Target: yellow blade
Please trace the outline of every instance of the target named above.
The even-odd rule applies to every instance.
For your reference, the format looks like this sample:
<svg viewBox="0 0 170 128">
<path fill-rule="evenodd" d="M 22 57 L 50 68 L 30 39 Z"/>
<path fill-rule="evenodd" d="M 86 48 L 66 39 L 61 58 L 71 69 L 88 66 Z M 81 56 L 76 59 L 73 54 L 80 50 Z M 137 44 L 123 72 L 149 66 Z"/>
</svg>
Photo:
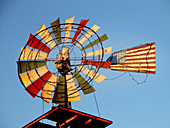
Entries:
<svg viewBox="0 0 170 128">
<path fill-rule="evenodd" d="M 78 44 L 76 44 L 78 48 L 80 45 L 81 44 L 85 41 L 95 32 L 101 27 L 97 26 L 96 24 L 91 28 L 93 31 L 90 30 L 90 31 L 87 32 L 86 35 L 81 39 Z M 95 31 L 93 32 L 93 31 Z M 79 43 L 81 43 L 79 44 Z"/>
<path fill-rule="evenodd" d="M 91 78 L 93 78 L 94 81 L 96 81 L 98 83 L 102 82 L 107 77 L 98 73 L 93 71 L 86 68 L 85 68 L 81 66 L 78 69 L 81 70 L 82 72 Z M 94 77 L 94 78 L 93 78 Z"/>
<path fill-rule="evenodd" d="M 71 17 L 73 18 L 67 19 L 66 18 L 65 24 L 66 22 L 65 29 L 65 37 L 64 42 L 68 42 L 71 30 L 72 26 L 71 22 L 72 23 L 73 23 L 75 16 Z M 67 23 L 68 23 L 68 24 L 67 25 Z"/>
<path fill-rule="evenodd" d="M 52 48 L 55 47 L 56 44 L 54 42 L 52 39 L 51 35 L 50 34 L 48 30 L 46 30 L 46 27 L 45 24 L 43 23 L 43 25 L 41 26 L 41 28 L 37 31 L 37 33 L 44 41 L 46 41 L 46 43 Z M 44 30 L 43 32 L 42 30 Z M 42 31 L 42 32 L 41 31 Z M 40 33 L 39 32 L 40 32 Z"/>
<path fill-rule="evenodd" d="M 36 70 L 33 70 L 27 73 L 25 73 L 21 75 L 20 76 L 21 79 L 25 87 L 27 87 L 27 86 L 38 78 L 39 78 L 38 73 L 40 76 L 41 76 L 48 71 L 47 67 L 45 66 L 42 67 L 37 69 L 38 75 L 36 72 Z"/>
<path fill-rule="evenodd" d="M 102 49 L 98 50 L 93 52 L 90 52 L 82 55 L 84 56 L 82 57 L 87 56 L 100 55 L 102 55 Z M 112 47 L 109 47 L 104 49 L 104 54 L 110 54 L 112 51 Z"/>
<path fill-rule="evenodd" d="M 57 82 L 58 76 L 57 76 L 53 74 L 51 78 L 48 80 L 51 82 L 47 82 L 44 87 L 42 91 L 41 95 L 43 98 L 42 99 L 45 103 L 49 104 L 50 100 L 51 100 L 52 94 L 55 88 L 55 86 Z M 55 83 L 52 83 L 53 82 Z"/>
<path fill-rule="evenodd" d="M 69 75 L 66 75 L 67 85 L 67 89 L 68 101 L 72 102 L 73 101 L 77 101 L 81 100 L 79 93 L 75 85 L 71 74 L 67 74 Z"/>
<path fill-rule="evenodd" d="M 21 47 L 21 52 L 23 49 L 25 50 L 23 51 L 20 57 L 20 61 L 22 59 L 34 60 L 45 59 L 47 58 L 47 54 L 40 52 L 37 54 L 37 52 L 39 51 L 32 50 L 28 48 L 26 48 L 24 49 L 24 47 Z M 37 58 L 36 56 L 37 55 Z"/>
</svg>

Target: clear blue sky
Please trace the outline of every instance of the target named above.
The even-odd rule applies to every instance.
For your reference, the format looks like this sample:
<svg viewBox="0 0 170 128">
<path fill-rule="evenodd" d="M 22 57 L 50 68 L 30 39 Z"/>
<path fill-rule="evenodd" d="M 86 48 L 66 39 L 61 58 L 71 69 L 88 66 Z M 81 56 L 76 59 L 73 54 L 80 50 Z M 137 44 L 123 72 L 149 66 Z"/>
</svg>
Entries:
<svg viewBox="0 0 170 128">
<path fill-rule="evenodd" d="M 110 40 L 104 43 L 104 47 L 112 46 L 114 51 L 129 48 L 137 45 L 155 41 L 156 43 L 156 61 L 157 71 L 156 75 L 149 75 L 146 83 L 139 85 L 136 84 L 127 73 L 118 79 L 110 81 L 106 80 L 99 84 L 92 82 L 96 90 L 97 101 L 100 109 L 101 117 L 112 120 L 114 123 L 108 128 L 170 128 L 170 77 L 169 75 L 170 69 L 169 65 L 170 61 L 169 57 L 170 53 L 170 0 L 83 0 L 18 0 L 0 0 L 0 45 L 1 43 L 0 57 L 1 61 L 0 66 L 0 128 L 20 128 L 42 114 L 42 101 L 38 98 L 33 99 L 23 88 L 17 76 L 17 66 L 16 62 L 19 56 L 21 47 L 25 45 L 30 33 L 35 34 L 36 32 L 41 26 L 43 22 L 48 26 L 59 17 L 61 17 L 61 22 L 64 22 L 68 18 L 75 16 L 75 22 L 79 22 L 82 19 L 91 19 L 87 25 L 91 27 L 94 23 L 102 27 L 98 32 L 100 36 L 106 32 Z M 94 99 L 93 94 L 85 96 L 84 97 L 81 92 L 81 101 L 73 103 L 73 108 L 77 110 L 83 111 L 91 114 L 98 115 Z M 105 75 L 109 78 L 115 77 L 121 74 L 121 72 L 107 71 L 101 69 L 100 73 Z M 145 75 L 137 74 L 133 73 L 133 74 L 137 80 L 142 81 L 145 79 Z M 45 105 L 44 112 L 47 112 L 52 105 Z"/>
</svg>

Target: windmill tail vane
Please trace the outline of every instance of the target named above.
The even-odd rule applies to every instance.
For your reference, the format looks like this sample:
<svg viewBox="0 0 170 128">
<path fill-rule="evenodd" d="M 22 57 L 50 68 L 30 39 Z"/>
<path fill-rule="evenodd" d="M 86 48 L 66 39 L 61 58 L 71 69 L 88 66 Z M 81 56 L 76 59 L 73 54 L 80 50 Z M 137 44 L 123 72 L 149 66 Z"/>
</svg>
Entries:
<svg viewBox="0 0 170 128">
<path fill-rule="evenodd" d="M 156 74 L 155 46 L 155 42 L 146 44 L 136 47 L 125 50 L 112 53 L 112 47 L 103 48 L 103 44 L 108 38 L 106 33 L 99 37 L 96 32 L 101 28 L 98 25 L 94 24 L 91 28 L 86 26 L 90 19 L 83 19 L 78 23 L 74 23 L 74 17 L 68 19 L 66 18 L 65 23 L 60 24 L 60 18 L 50 24 L 50 27 L 46 27 L 44 23 L 35 35 L 31 34 L 25 46 L 21 48 L 21 53 L 17 62 L 18 66 L 18 75 L 21 82 L 26 91 L 34 98 L 37 97 L 41 98 L 45 103 L 49 104 L 50 100 L 53 103 L 65 106 L 67 99 L 69 103 L 70 102 L 77 101 L 81 100 L 79 93 L 80 89 L 85 95 L 91 93 L 95 91 L 94 87 L 89 84 L 93 80 L 98 83 L 102 82 L 107 77 L 104 75 L 99 73 L 99 68 L 110 69 L 116 71 L 134 72 L 143 73 Z M 107 60 L 103 60 L 105 54 L 111 54 Z"/>
<path fill-rule="evenodd" d="M 121 51 L 113 53 L 107 60 L 108 61 L 112 62 L 109 69 L 119 71 L 134 72 L 145 73 L 155 74 L 156 72 L 156 68 L 155 51 L 155 42 L 146 44 L 136 47 Z"/>
</svg>

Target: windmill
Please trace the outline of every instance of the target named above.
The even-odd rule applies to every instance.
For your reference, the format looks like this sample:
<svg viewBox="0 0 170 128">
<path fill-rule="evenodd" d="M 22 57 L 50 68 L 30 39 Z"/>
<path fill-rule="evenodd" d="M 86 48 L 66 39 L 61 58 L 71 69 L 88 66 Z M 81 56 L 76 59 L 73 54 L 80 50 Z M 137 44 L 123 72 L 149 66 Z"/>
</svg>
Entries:
<svg viewBox="0 0 170 128">
<path fill-rule="evenodd" d="M 155 74 L 156 70 L 155 57 L 155 42 L 151 43 L 112 53 L 112 47 L 103 48 L 103 42 L 108 39 L 106 33 L 99 37 L 96 32 L 100 27 L 96 24 L 91 27 L 86 26 L 89 20 L 81 20 L 80 23 L 74 23 L 74 17 L 71 18 L 65 20 L 65 23 L 60 23 L 60 18 L 50 24 L 50 27 L 46 27 L 44 23 L 35 35 L 30 34 L 30 36 L 25 46 L 21 48 L 21 53 L 17 62 L 18 66 L 18 75 L 21 82 L 26 91 L 34 98 L 37 97 L 41 98 L 45 103 L 49 104 L 50 101 L 55 104 L 58 104 L 62 109 L 67 108 L 71 108 L 71 102 L 77 101 L 81 100 L 79 93 L 80 89 L 85 95 L 91 93 L 96 90 L 89 84 L 93 80 L 98 83 L 102 82 L 106 78 L 103 74 L 99 74 L 100 68 L 109 69 L 117 71 L 133 72 L 144 73 L 148 73 Z M 104 54 L 111 54 L 107 60 L 104 60 Z M 108 122 L 107 126 L 112 122 Z"/>
</svg>

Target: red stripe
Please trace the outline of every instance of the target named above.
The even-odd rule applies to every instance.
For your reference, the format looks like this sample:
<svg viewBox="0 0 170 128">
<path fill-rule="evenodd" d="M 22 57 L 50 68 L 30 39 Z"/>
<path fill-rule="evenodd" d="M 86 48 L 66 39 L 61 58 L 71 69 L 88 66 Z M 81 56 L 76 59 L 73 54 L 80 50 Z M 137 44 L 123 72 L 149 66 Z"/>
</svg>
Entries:
<svg viewBox="0 0 170 128">
<path fill-rule="evenodd" d="M 117 65 L 122 65 L 120 67 L 116 66 L 114 67 L 119 68 L 125 68 L 123 67 L 132 68 L 138 68 L 151 69 L 155 69 L 157 67 L 155 66 L 148 66 L 150 65 L 146 66 L 132 66 L 120 64 Z"/>
<path fill-rule="evenodd" d="M 141 56 L 146 55 L 146 56 L 154 54 L 152 55 L 155 55 L 155 52 L 148 52 L 150 53 L 145 53 L 134 55 L 128 55 L 127 53 L 126 57 L 130 57 Z"/>
<path fill-rule="evenodd" d="M 127 51 L 136 50 L 134 49 L 144 48 L 150 46 L 152 46 L 156 43 L 154 42 L 152 43 L 147 44 L 137 47 L 136 47 L 126 50 Z"/>
<path fill-rule="evenodd" d="M 43 43 L 38 39 L 39 38 L 34 37 L 31 33 L 28 41 L 26 45 L 31 47 L 37 49 L 46 53 L 49 53 L 50 52 L 50 48 Z"/>
<path fill-rule="evenodd" d="M 151 59 L 155 59 L 155 57 L 147 57 L 145 58 L 135 58 L 129 59 L 125 58 L 125 61 L 138 60 L 146 60 L 146 61 Z"/>
<path fill-rule="evenodd" d="M 81 20 L 80 25 L 79 25 L 75 34 L 73 38 L 71 43 L 74 43 L 77 38 L 81 32 L 82 30 L 89 20 L 90 19 L 86 20 Z"/>
<path fill-rule="evenodd" d="M 30 94 L 33 98 L 35 97 L 44 86 L 45 84 L 52 75 L 51 72 L 47 71 L 49 72 L 47 72 L 40 78 L 39 78 L 26 88 L 26 89 Z"/>
<path fill-rule="evenodd" d="M 134 70 L 130 70 L 118 69 L 112 69 L 110 70 L 122 71 L 135 72 L 139 72 L 139 71 Z M 140 71 L 141 74 L 142 73 L 146 73 L 155 74 L 157 72 L 155 71 L 151 71 L 144 70 Z"/>
<path fill-rule="evenodd" d="M 143 49 L 142 49 L 130 52 L 126 53 L 127 55 L 132 53 L 136 53 L 146 51 L 150 52 L 148 51 L 153 50 L 155 50 L 155 47 L 151 47 L 153 48 Z"/>
<path fill-rule="evenodd" d="M 97 66 L 96 67 L 108 69 L 110 66 L 112 62 L 104 61 L 92 61 L 88 60 L 84 60 L 81 62 L 89 65 Z"/>
</svg>

